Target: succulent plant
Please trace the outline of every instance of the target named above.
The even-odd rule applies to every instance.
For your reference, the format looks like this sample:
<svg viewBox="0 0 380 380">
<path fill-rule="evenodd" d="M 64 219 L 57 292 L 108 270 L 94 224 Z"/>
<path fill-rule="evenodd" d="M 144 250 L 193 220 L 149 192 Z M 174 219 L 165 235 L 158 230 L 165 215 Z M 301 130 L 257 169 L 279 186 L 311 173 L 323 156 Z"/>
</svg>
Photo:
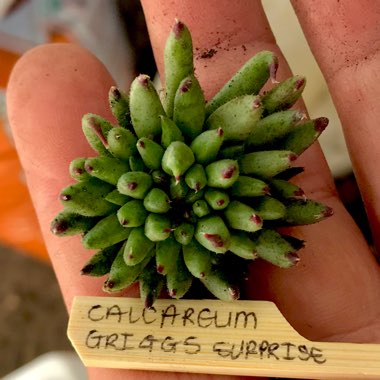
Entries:
<svg viewBox="0 0 380 380">
<path fill-rule="evenodd" d="M 202 283 L 214 296 L 222 300 L 233 300 L 239 298 L 239 288 L 246 266 L 258 257 L 282 268 L 290 268 L 300 260 L 296 253 L 303 245 L 303 241 L 276 231 L 277 227 L 311 224 L 330 216 L 333 211 L 326 205 L 306 198 L 304 191 L 288 180 L 304 169 L 293 166 L 295 159 L 316 140 L 328 123 L 326 118 L 307 120 L 305 114 L 291 108 L 300 97 L 306 82 L 304 77 L 294 76 L 280 83 L 275 82 L 278 60 L 272 52 L 263 51 L 252 57 L 207 104 L 194 72 L 192 40 L 188 29 L 181 21 L 176 21 L 167 40 L 165 51 L 165 91 L 162 102 L 150 78 L 140 74 L 132 83 L 129 95 L 113 86 L 109 93 L 109 102 L 118 126 L 93 113 L 85 115 L 82 122 L 83 132 L 92 148 L 99 154 L 95 157 L 73 159 L 69 168 L 72 178 L 77 182 L 61 190 L 60 199 L 64 208 L 52 222 L 51 231 L 58 236 L 81 234 L 84 247 L 99 250 L 82 269 L 82 274 L 93 276 L 108 276 L 102 289 L 107 292 L 117 292 L 138 281 L 145 306 L 150 307 L 165 285 L 170 297 L 182 298 L 195 281 Z M 273 83 L 271 90 L 260 94 L 264 85 L 271 78 Z"/>
</svg>

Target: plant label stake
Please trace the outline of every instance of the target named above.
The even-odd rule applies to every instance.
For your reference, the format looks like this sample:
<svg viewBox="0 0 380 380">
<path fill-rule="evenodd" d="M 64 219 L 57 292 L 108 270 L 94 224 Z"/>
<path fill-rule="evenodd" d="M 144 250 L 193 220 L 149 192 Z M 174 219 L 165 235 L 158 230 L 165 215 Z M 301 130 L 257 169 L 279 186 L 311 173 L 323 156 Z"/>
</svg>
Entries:
<svg viewBox="0 0 380 380">
<path fill-rule="evenodd" d="M 86 366 L 92 367 L 115 368 L 198 373 L 318 379 L 380 379 L 380 345 L 373 344 L 314 342 L 305 339 L 292 328 L 282 315 L 274 303 L 265 301 L 245 301 L 225 302 L 217 300 L 180 300 L 162 299 L 156 300 L 153 307 L 147 309 L 139 298 L 90 297 L 79 296 L 74 299 L 68 329 L 68 335 L 77 352 Z"/>
</svg>

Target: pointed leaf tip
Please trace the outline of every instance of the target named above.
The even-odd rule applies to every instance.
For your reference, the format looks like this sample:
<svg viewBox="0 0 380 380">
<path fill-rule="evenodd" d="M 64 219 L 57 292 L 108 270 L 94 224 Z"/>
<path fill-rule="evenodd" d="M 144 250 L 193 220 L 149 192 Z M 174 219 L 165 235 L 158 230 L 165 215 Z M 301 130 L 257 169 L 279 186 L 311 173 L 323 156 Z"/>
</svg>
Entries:
<svg viewBox="0 0 380 380">
<path fill-rule="evenodd" d="M 303 77 L 302 77 L 296 81 L 294 85 L 294 89 L 297 91 L 304 87 L 305 83 L 306 83 L 306 79 Z"/>
<path fill-rule="evenodd" d="M 110 90 L 109 92 L 112 97 L 116 100 L 119 100 L 121 97 L 121 93 L 119 89 L 115 86 L 111 86 Z"/>
<path fill-rule="evenodd" d="M 180 38 L 181 35 L 183 30 L 185 29 L 185 27 L 184 23 L 177 19 L 175 19 L 175 24 L 174 24 L 172 29 L 173 33 L 174 34 L 176 38 Z"/>
<path fill-rule="evenodd" d="M 334 213 L 333 209 L 331 207 L 327 206 L 326 206 L 325 210 L 322 213 L 322 217 L 325 218 L 332 216 Z"/>
<path fill-rule="evenodd" d="M 150 77 L 149 76 L 144 74 L 140 74 L 137 79 L 140 84 L 145 87 L 148 87 L 150 79 Z"/>
<path fill-rule="evenodd" d="M 82 274 L 80 275 L 87 275 L 91 273 L 94 268 L 94 265 L 93 264 L 89 264 L 87 265 L 86 265 L 82 268 L 80 273 Z"/>
<path fill-rule="evenodd" d="M 297 265 L 300 260 L 299 256 L 295 253 L 291 252 L 289 253 L 287 253 L 286 256 L 292 264 L 293 265 Z"/>
<path fill-rule="evenodd" d="M 240 291 L 238 287 L 236 286 L 231 286 L 229 289 L 229 293 L 232 299 L 235 300 L 239 299 L 240 297 Z"/>
<path fill-rule="evenodd" d="M 272 63 L 269 64 L 269 70 L 270 78 L 272 83 L 280 83 L 276 80 L 276 76 L 279 64 L 278 62 L 278 58 L 275 56 L 273 56 L 273 60 Z"/>
<path fill-rule="evenodd" d="M 319 117 L 321 118 L 317 118 L 315 121 L 314 127 L 316 131 L 320 133 L 323 132 L 328 125 L 329 123 L 329 119 L 325 117 Z"/>
</svg>

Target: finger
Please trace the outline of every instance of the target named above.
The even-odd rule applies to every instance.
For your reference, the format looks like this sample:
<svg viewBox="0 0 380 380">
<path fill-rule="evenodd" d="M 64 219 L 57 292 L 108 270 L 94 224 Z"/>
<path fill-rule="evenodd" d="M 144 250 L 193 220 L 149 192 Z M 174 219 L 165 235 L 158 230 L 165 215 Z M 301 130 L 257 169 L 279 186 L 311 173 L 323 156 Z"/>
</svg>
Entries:
<svg viewBox="0 0 380 380">
<path fill-rule="evenodd" d="M 92 253 L 82 248 L 79 237 L 60 238 L 50 233 L 50 222 L 62 207 L 58 200 L 58 194 L 62 188 L 73 182 L 68 173 L 68 165 L 73 158 L 96 154 L 90 150 L 81 130 L 81 119 L 83 114 L 90 112 L 112 119 L 107 102 L 107 95 L 110 87 L 114 82 L 102 64 L 86 51 L 76 45 L 49 45 L 36 48 L 25 55 L 16 65 L 9 83 L 8 92 L 8 112 L 17 148 L 47 247 L 63 294 L 69 310 L 75 295 L 105 295 L 101 290 L 101 280 L 81 277 L 79 271 Z M 210 379 L 214 376 L 157 373 L 153 372 L 98 369 L 91 369 L 89 373 L 92 379 L 153 379 Z M 229 376 L 218 376 L 217 379 L 236 379 Z M 137 292 L 136 286 L 128 294 Z"/>
<path fill-rule="evenodd" d="M 25 174 L 34 205 L 37 212 L 41 228 L 55 271 L 60 282 L 66 303 L 70 307 L 73 296 L 83 294 L 99 294 L 100 284 L 96 281 L 90 281 L 79 276 L 80 270 L 89 255 L 81 246 L 78 237 L 63 239 L 57 238 L 49 230 L 51 220 L 62 208 L 58 200 L 59 191 L 73 181 L 68 174 L 68 165 L 74 157 L 94 155 L 84 138 L 81 129 L 81 116 L 90 111 L 111 118 L 108 108 L 106 95 L 113 82 L 104 67 L 99 64 L 94 65 L 94 58 L 75 45 L 62 45 L 58 44 L 39 47 L 30 51 L 18 62 L 11 76 L 7 92 L 8 112 L 16 145 Z"/>
<path fill-rule="evenodd" d="M 335 216 L 329 221 L 313 226 L 292 230 L 293 233 L 306 240 L 307 248 L 302 254 L 302 264 L 290 270 L 283 270 L 266 265 L 253 265 L 248 294 L 253 297 L 258 296 L 274 300 L 288 319 L 300 333 L 312 339 L 326 338 L 333 335 L 336 339 L 357 340 L 380 339 L 364 331 L 364 326 L 372 326 L 380 312 L 379 297 L 380 274 L 375 261 L 366 243 L 355 225 L 336 196 L 330 174 L 318 146 L 314 146 L 302 156 L 302 162 L 307 168 L 306 173 L 300 177 L 302 185 L 310 196 L 327 202 L 335 211 Z M 166 36 L 175 17 L 186 23 L 193 34 L 196 72 L 207 97 L 212 96 L 225 81 L 252 55 L 263 48 L 274 51 L 280 56 L 280 79 L 290 74 L 289 70 L 275 43 L 259 1 L 179 1 L 171 2 L 146 0 L 142 2 L 160 72 L 163 73 L 162 54 Z M 203 59 L 200 53 L 212 49 L 216 51 L 211 58 Z M 348 311 L 351 318 L 347 318 Z"/>
<path fill-rule="evenodd" d="M 380 136 L 378 125 L 380 114 L 378 103 L 380 92 L 378 84 L 380 76 L 379 72 L 380 30 L 380 2 L 368 0 L 333 2 L 303 1 L 293 0 L 293 5 L 312 50 L 324 74 L 343 126 L 355 173 L 365 204 L 367 213 L 372 227 L 373 237 L 378 248 L 380 243 L 380 180 L 377 175 L 380 152 L 378 148 L 378 143 Z"/>
<path fill-rule="evenodd" d="M 155 57 L 161 76 L 164 77 L 163 58 L 163 51 L 166 39 L 175 18 L 179 18 L 189 26 L 193 39 L 195 66 L 196 74 L 208 99 L 216 93 L 222 84 L 228 81 L 233 74 L 252 56 L 259 51 L 266 49 L 273 51 L 279 56 L 281 62 L 277 75 L 278 79 L 286 79 L 290 74 L 290 70 L 276 43 L 261 5 L 260 1 L 249 1 L 241 0 L 231 3 L 227 0 L 220 1 L 214 0 L 204 2 L 200 0 L 194 1 L 176 1 L 172 2 L 145 0 L 142 2 Z M 306 174 L 305 189 L 319 190 L 328 193 L 333 192 L 333 182 L 325 160 L 317 144 L 303 155 L 301 165 L 307 165 L 308 170 Z M 211 56 L 204 54 L 211 50 L 216 52 Z"/>
<path fill-rule="evenodd" d="M 126 372 L 118 370 L 110 370 L 94 368 L 89 370 L 89 375 L 91 380 L 102 380 L 106 379 L 119 380 L 168 380 L 236 380 L 267 380 L 267 378 L 257 377 L 245 377 L 214 375 L 191 374 L 181 373 L 152 372 L 140 371 L 128 371 L 128 378 L 125 377 Z"/>
</svg>

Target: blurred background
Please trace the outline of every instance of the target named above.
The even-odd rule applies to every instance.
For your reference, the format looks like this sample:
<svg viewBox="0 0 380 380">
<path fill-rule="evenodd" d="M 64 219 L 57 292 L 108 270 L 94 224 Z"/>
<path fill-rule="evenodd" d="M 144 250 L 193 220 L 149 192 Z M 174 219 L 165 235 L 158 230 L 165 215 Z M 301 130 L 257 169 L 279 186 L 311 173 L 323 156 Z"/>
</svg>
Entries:
<svg viewBox="0 0 380 380">
<path fill-rule="evenodd" d="M 6 115 L 6 87 L 8 78 L 14 64 L 25 51 L 39 44 L 49 42 L 72 42 L 80 44 L 92 51 L 107 67 L 120 87 L 127 89 L 135 74 L 144 73 L 154 77 L 156 69 L 139 0 L 0 0 L 0 267 L 3 271 L 0 289 L 0 376 L 7 380 L 33 379 L 66 380 L 86 379 L 85 372 L 71 347 L 66 335 L 68 317 L 62 301 L 59 289 L 46 252 L 13 143 Z M 304 99 L 311 117 L 327 116 L 331 123 L 320 139 L 339 192 L 347 208 L 363 231 L 369 242 L 371 241 L 363 208 L 345 145 L 340 123 L 322 75 L 313 58 L 288 0 L 262 0 L 275 35 L 294 73 L 305 75 L 309 81 L 304 93 Z"/>
</svg>

